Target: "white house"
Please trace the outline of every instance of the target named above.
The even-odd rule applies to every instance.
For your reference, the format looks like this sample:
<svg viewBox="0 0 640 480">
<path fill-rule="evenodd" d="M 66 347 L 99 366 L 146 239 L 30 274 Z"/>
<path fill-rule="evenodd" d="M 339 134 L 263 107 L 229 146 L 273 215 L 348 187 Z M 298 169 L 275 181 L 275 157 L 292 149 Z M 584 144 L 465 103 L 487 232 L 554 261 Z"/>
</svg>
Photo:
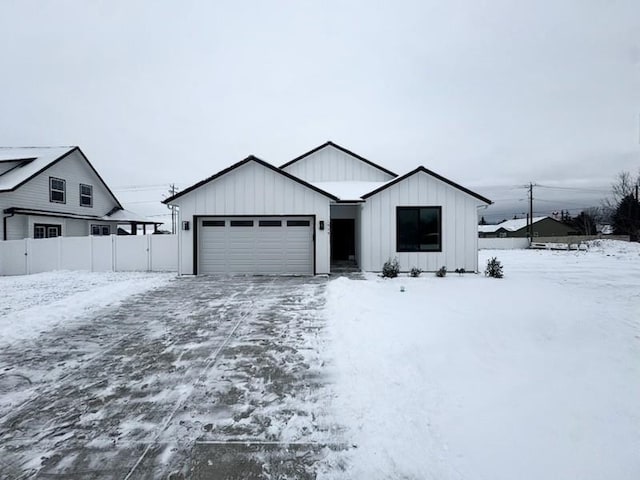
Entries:
<svg viewBox="0 0 640 480">
<path fill-rule="evenodd" d="M 45 238 L 61 236 L 115 235 L 118 225 L 154 224 L 146 219 L 124 209 L 115 196 L 82 152 L 78 146 L 65 147 L 34 147 L 20 148 L 0 147 L 0 210 L 2 217 L 0 228 L 0 240 L 11 240 L 27 238 Z"/>
<path fill-rule="evenodd" d="M 181 274 L 330 274 L 333 262 L 352 259 L 364 271 L 380 271 L 385 260 L 397 257 L 403 271 L 415 267 L 432 272 L 443 266 L 478 271 L 477 208 L 492 201 L 422 167 L 400 176 L 332 142 L 328 142 L 278 167 L 251 156 L 165 200 L 164 203 L 178 207 L 181 227 L 179 242 Z"/>
</svg>

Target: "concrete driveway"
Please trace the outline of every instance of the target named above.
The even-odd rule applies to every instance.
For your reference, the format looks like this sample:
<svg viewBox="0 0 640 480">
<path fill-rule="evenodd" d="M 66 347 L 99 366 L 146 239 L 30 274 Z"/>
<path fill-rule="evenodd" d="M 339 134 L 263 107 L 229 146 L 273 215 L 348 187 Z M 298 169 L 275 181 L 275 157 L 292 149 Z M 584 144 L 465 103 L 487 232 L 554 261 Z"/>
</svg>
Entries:
<svg viewBox="0 0 640 480">
<path fill-rule="evenodd" d="M 86 478 L 101 479 L 194 478 L 198 479 L 263 478 L 315 478 L 316 472 L 329 469 L 343 448 L 341 429 L 331 421 L 331 394 L 323 350 L 325 331 L 321 310 L 326 279 L 273 277 L 233 278 L 199 277 L 175 279 L 167 286 L 136 297 L 72 327 L 59 328 L 32 341 L 16 344 L 0 353 L 0 478 Z"/>
</svg>

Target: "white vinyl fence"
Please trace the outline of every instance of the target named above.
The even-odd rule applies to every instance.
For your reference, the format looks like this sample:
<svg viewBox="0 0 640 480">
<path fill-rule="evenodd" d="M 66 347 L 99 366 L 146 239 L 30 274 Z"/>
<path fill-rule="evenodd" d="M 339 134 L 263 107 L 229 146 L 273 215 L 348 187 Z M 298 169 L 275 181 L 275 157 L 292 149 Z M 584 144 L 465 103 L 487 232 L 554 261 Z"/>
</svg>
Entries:
<svg viewBox="0 0 640 480">
<path fill-rule="evenodd" d="M 529 247 L 529 242 L 528 238 L 517 238 L 512 237 L 508 238 L 478 238 L 478 249 L 525 249 Z"/>
<path fill-rule="evenodd" d="M 28 239 L 9 241 L 0 241 L 0 275 L 22 275 L 57 270 L 114 271 L 160 271 L 177 272 L 178 262 L 178 241 L 176 235 L 142 235 L 120 236 L 61 237 L 46 239 Z"/>
</svg>

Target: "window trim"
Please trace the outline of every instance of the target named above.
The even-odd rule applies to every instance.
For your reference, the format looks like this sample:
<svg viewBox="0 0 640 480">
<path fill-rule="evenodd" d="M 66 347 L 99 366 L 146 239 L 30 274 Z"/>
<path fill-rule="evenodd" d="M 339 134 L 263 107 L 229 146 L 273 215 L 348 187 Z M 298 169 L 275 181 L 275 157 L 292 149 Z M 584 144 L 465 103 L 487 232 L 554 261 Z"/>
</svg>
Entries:
<svg viewBox="0 0 640 480">
<path fill-rule="evenodd" d="M 36 239 L 56 238 L 62 236 L 62 224 L 53 224 L 33 223 L 33 238 Z M 44 236 L 40 237 L 36 236 L 36 232 L 39 228 L 43 229 Z M 49 229 L 56 229 L 57 233 L 55 237 L 49 235 Z"/>
<path fill-rule="evenodd" d="M 79 186 L 79 204 L 81 207 L 92 208 L 93 206 L 93 187 L 92 185 L 80 183 Z M 90 192 L 88 195 L 83 193 L 82 191 L 83 187 L 88 187 Z M 87 204 L 83 204 L 83 197 L 88 197 L 89 201 L 89 203 Z"/>
<path fill-rule="evenodd" d="M 51 203 L 55 203 L 66 204 L 66 180 L 56 177 L 49 177 L 49 197 Z M 53 188 L 53 181 L 61 181 L 63 186 L 62 190 Z M 53 192 L 62 193 L 63 200 L 53 200 Z"/>
<path fill-rule="evenodd" d="M 93 236 L 110 236 L 111 234 L 111 226 L 107 224 L 91 224 L 90 227 L 91 232 L 90 235 Z M 100 229 L 100 233 L 93 233 L 93 231 L 94 227 Z M 105 229 L 106 228 L 109 230 L 109 234 L 105 234 L 103 229 Z"/>
<path fill-rule="evenodd" d="M 437 206 L 422 205 L 418 206 L 396 206 L 396 252 L 423 253 L 437 253 L 442 252 L 443 243 L 442 226 L 442 206 Z M 400 231 L 399 212 L 405 210 L 417 210 L 419 217 L 421 209 L 430 209 L 438 211 L 438 234 L 439 240 L 437 249 L 422 250 L 420 249 L 400 249 Z"/>
</svg>

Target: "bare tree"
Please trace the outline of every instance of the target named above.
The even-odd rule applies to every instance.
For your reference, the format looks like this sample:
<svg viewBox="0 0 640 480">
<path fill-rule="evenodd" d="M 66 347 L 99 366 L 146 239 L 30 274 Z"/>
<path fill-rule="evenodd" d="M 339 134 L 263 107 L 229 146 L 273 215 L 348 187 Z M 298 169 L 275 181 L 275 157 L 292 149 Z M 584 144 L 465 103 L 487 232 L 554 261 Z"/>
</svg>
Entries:
<svg viewBox="0 0 640 480">
<path fill-rule="evenodd" d="M 625 198 L 629 196 L 636 196 L 638 185 L 640 185 L 640 169 L 635 178 L 633 176 L 630 172 L 626 171 L 619 172 L 611 186 L 611 197 L 604 199 L 602 203 L 602 209 L 601 213 L 602 217 L 610 221 L 614 213 Z"/>
</svg>

